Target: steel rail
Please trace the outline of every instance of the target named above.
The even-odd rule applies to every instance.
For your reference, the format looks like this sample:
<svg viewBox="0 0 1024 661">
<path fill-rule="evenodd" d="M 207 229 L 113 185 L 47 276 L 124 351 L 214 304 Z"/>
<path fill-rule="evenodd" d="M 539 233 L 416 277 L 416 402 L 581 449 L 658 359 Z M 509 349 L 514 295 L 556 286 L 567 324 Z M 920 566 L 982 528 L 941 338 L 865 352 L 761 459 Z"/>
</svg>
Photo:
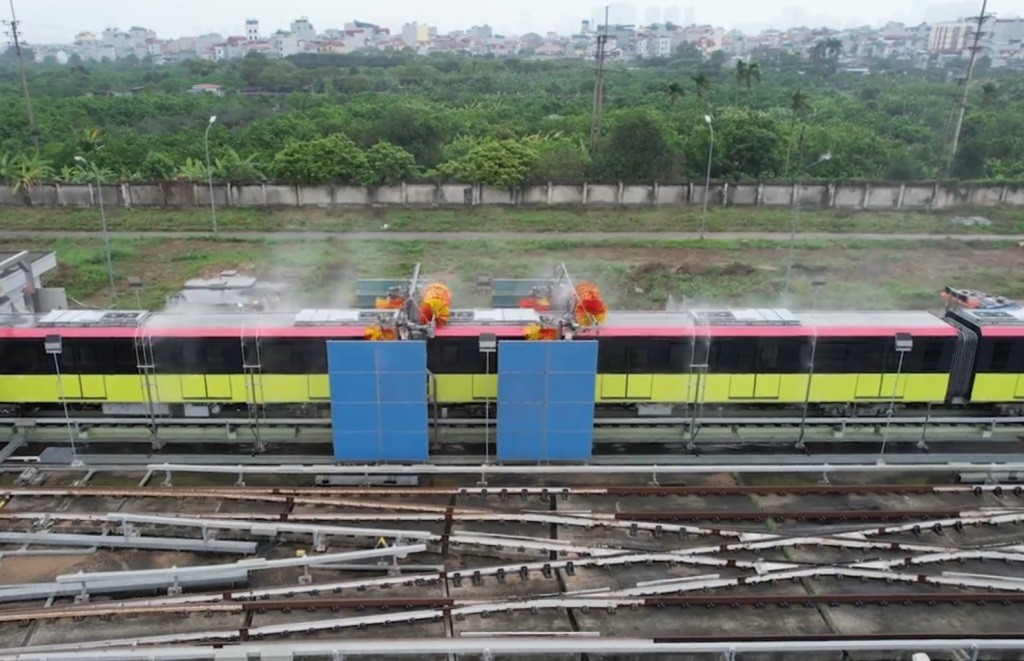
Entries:
<svg viewBox="0 0 1024 661">
<path fill-rule="evenodd" d="M 126 617 L 166 614 L 226 614 L 332 610 L 330 611 L 378 609 L 382 611 L 418 608 L 450 608 L 487 605 L 489 600 L 459 599 L 444 597 L 402 597 L 368 598 L 312 597 L 299 599 L 283 599 L 212 604 L 152 605 L 131 606 L 101 604 L 78 606 L 11 609 L 0 611 L 0 622 L 24 623 L 43 620 Z M 639 599 L 618 599 L 613 608 L 639 607 L 652 608 L 728 608 L 777 606 L 784 608 L 820 605 L 865 607 L 872 606 L 955 605 L 1012 605 L 1024 603 L 1024 593 L 961 592 L 925 593 L 828 593 L 809 595 L 700 595 L 652 596 Z M 573 598 L 577 602 L 599 601 L 604 605 L 610 599 L 596 596 L 580 595 Z"/>
<path fill-rule="evenodd" d="M 889 634 L 841 635 L 711 638 L 599 638 L 574 636 L 560 637 L 548 633 L 539 635 L 491 636 L 440 639 L 410 638 L 374 640 L 350 639 L 343 641 L 291 641 L 287 643 L 272 643 L 228 645 L 167 645 L 133 649 L 105 649 L 93 652 L 85 648 L 54 647 L 0 650 L 0 661 L 54 661 L 67 658 L 67 652 L 74 651 L 74 661 L 204 661 L 220 658 L 270 658 L 293 659 L 354 657 L 360 656 L 420 657 L 430 655 L 491 655 L 538 656 L 590 654 L 595 655 L 680 655 L 714 654 L 730 658 L 749 653 L 782 655 L 789 654 L 860 652 L 948 652 L 1015 651 L 1024 649 L 1024 638 L 1017 633 L 990 635 L 956 636 L 948 633 L 895 635 Z"/>
<path fill-rule="evenodd" d="M 695 420 L 700 427 L 825 427 L 829 428 L 874 427 L 885 425 L 886 419 L 876 416 L 829 417 L 773 416 L 705 416 Z M 1024 416 L 960 415 L 940 416 L 911 415 L 892 418 L 892 426 L 984 426 L 1011 427 L 1024 425 Z M 668 427 L 689 426 L 695 421 L 692 417 L 594 417 L 595 427 Z M 158 426 L 170 428 L 248 428 L 253 422 L 247 418 L 168 418 L 159 419 Z M 71 418 L 71 424 L 78 427 L 99 428 L 150 428 L 153 422 L 147 417 L 123 417 L 80 416 Z M 37 427 L 65 427 L 68 421 L 62 416 L 38 416 L 40 417 L 0 418 L 0 426 L 21 429 Z M 297 427 L 330 429 L 331 420 L 323 418 L 287 417 L 261 420 L 260 427 L 293 428 Z M 483 427 L 488 421 L 476 418 L 439 418 L 428 423 L 444 427 Z M 497 422 L 493 418 L 488 422 L 492 427 Z"/>
<path fill-rule="evenodd" d="M 574 512 L 570 514 L 545 514 L 534 512 L 501 512 L 454 508 L 443 511 L 419 511 L 414 507 L 398 512 L 382 512 L 384 506 L 364 504 L 365 512 L 269 513 L 234 513 L 176 512 L 172 516 L 197 517 L 220 521 L 227 520 L 330 524 L 367 522 L 408 523 L 440 523 L 457 520 L 461 521 L 557 525 L 569 527 L 624 529 L 632 530 L 632 525 L 637 524 L 637 530 L 653 531 L 651 524 L 640 528 L 639 524 L 694 522 L 762 522 L 767 520 L 805 522 L 885 522 L 957 518 L 965 511 L 954 508 L 934 509 L 881 510 L 827 509 L 768 509 L 755 511 L 718 510 L 664 511 Z M 22 520 L 53 519 L 48 512 L 17 511 L 8 513 L 0 510 L 0 520 Z M 349 507 L 348 503 L 325 500 L 314 502 L 297 499 L 296 504 Z M 61 520 L 100 521 L 95 515 L 77 515 L 73 513 L 61 513 Z M 1024 512 L 1024 508 L 999 508 L 1003 513 Z M 685 530 L 692 534 L 706 534 L 714 530 Z M 662 527 L 660 532 L 678 532 Z"/>
<path fill-rule="evenodd" d="M 808 484 L 787 486 L 772 485 L 700 486 L 692 485 L 580 486 L 553 486 L 439 487 L 314 486 L 310 487 L 213 486 L 195 487 L 133 487 L 81 486 L 77 487 L 11 486 L 0 487 L 0 497 L 94 497 L 117 498 L 177 498 L 200 497 L 245 498 L 284 497 L 394 496 L 398 497 L 453 496 L 509 499 L 514 497 L 587 496 L 702 496 L 795 495 L 799 496 L 850 495 L 873 495 L 984 494 L 1024 496 L 1024 486 L 1016 484 L 952 485 L 901 485 L 897 484 L 863 485 Z M 365 503 L 365 499 L 350 502 Z M 414 507 L 432 507 L 427 504 Z M 392 503 L 387 507 L 399 507 Z"/>
<path fill-rule="evenodd" d="M 310 465 L 280 464 L 276 465 L 149 463 L 143 467 L 149 472 L 249 475 L 348 475 L 352 476 L 387 475 L 511 475 L 519 477 L 526 475 L 635 475 L 664 476 L 729 473 L 748 474 L 779 474 L 795 473 L 820 475 L 832 473 L 921 473 L 980 472 L 993 474 L 1024 473 L 1024 462 L 968 461 L 923 462 L 918 458 L 892 455 L 883 463 L 876 461 L 866 463 L 863 455 L 848 463 L 832 463 L 826 458 L 805 457 L 798 463 L 760 463 L 754 464 L 720 463 L 640 464 L 494 465 L 397 464 L 349 465 Z"/>
</svg>

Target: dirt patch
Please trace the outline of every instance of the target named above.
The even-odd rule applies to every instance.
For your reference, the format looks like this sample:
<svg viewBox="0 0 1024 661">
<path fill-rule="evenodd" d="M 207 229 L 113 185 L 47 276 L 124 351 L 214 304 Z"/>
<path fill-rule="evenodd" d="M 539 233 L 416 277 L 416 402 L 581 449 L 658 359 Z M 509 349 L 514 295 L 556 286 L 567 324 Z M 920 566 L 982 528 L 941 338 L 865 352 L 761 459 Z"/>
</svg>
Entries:
<svg viewBox="0 0 1024 661">
<path fill-rule="evenodd" d="M 0 583 L 7 584 L 51 581 L 58 575 L 77 572 L 89 563 L 93 556 L 87 555 L 29 555 L 5 557 L 0 564 Z"/>
</svg>

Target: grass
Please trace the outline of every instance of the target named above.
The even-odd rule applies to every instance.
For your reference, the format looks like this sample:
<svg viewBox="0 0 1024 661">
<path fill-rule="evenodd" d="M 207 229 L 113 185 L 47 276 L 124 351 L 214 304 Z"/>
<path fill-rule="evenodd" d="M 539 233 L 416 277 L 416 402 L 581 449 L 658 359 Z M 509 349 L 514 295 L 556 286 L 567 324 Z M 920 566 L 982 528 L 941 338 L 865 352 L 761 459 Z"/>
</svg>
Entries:
<svg viewBox="0 0 1024 661">
<path fill-rule="evenodd" d="M 701 226 L 700 208 L 602 209 L 517 209 L 486 207 L 487 208 L 418 210 L 396 208 L 365 210 L 310 208 L 297 209 L 223 208 L 216 212 L 220 231 L 376 231 L 386 224 L 390 231 L 547 233 L 566 232 L 697 232 Z M 843 233 L 1017 234 L 1024 232 L 1024 209 L 990 208 L 937 213 L 917 212 L 869 212 L 804 209 L 799 218 L 800 231 Z M 108 228 L 113 231 L 210 231 L 211 221 L 208 209 L 119 209 L 108 210 Z M 99 218 L 95 209 L 5 208 L 0 230 L 99 230 Z M 722 207 L 708 209 L 707 231 L 788 232 L 794 212 L 783 208 Z M 968 227 L 951 221 L 954 217 L 979 214 L 993 223 L 987 227 Z"/>
<path fill-rule="evenodd" d="M 212 275 L 229 268 L 288 284 L 300 304 L 342 307 L 353 303 L 357 278 L 406 277 L 419 262 L 426 277 L 446 283 L 452 290 L 456 307 L 488 306 L 489 293 L 476 291 L 477 277 L 516 278 L 547 277 L 556 265 L 564 262 L 575 279 L 596 281 L 611 309 L 663 309 L 669 299 L 686 304 L 776 306 L 782 303 L 788 248 L 786 242 L 758 240 L 663 241 L 624 239 L 582 244 L 561 239 L 414 241 L 349 240 L 336 237 L 314 240 L 114 238 L 111 245 L 119 307 L 137 307 L 135 295 L 128 290 L 126 279 L 130 274 L 144 279 L 141 306 L 156 309 L 189 278 Z M 793 266 L 788 303 L 791 308 L 809 308 L 815 302 L 824 309 L 935 309 L 942 306 L 937 294 L 945 284 L 986 290 L 1024 299 L 1024 281 L 1018 276 L 1024 263 L 1024 251 L 1013 242 L 985 242 L 974 246 L 939 240 L 927 242 L 846 240 L 838 242 L 814 241 L 798 245 Z M 65 287 L 72 298 L 92 306 L 111 306 L 102 240 L 43 237 L 26 241 L 0 240 L 0 250 L 27 249 L 56 250 L 59 268 L 45 278 L 48 285 Z M 827 285 L 816 294 L 811 281 L 825 277 Z"/>
</svg>

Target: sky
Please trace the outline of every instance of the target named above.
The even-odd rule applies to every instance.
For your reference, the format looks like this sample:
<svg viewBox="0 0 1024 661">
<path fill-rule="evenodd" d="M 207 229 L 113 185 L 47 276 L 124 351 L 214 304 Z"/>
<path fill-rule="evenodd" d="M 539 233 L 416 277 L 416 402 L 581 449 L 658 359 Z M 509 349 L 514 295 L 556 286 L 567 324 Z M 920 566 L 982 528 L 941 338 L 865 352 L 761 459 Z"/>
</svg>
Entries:
<svg viewBox="0 0 1024 661">
<path fill-rule="evenodd" d="M 604 4 L 610 4 L 610 21 L 643 24 L 668 20 L 684 24 L 690 20 L 750 31 L 799 25 L 846 27 L 868 24 L 881 25 L 890 20 L 909 22 L 953 20 L 959 15 L 979 12 L 982 0 L 859 0 L 850 3 L 833 0 L 718 0 L 712 3 L 689 0 L 658 0 L 630 3 L 613 0 L 442 0 L 430 4 L 421 0 L 377 0 L 371 3 L 351 3 L 334 0 L 174 0 L 168 2 L 121 0 L 13 0 L 26 43 L 69 43 L 79 31 L 99 32 L 106 27 L 128 28 L 135 25 L 155 29 L 161 38 L 217 32 L 224 36 L 244 34 L 245 18 L 258 18 L 262 34 L 288 28 L 290 21 L 306 15 L 318 31 L 333 27 L 340 28 L 352 19 L 373 22 L 398 30 L 403 23 L 415 21 L 436 26 L 442 32 L 488 24 L 501 34 L 554 31 L 565 34 L 578 30 L 581 20 L 602 18 Z M 1024 15 L 1024 0 L 989 0 L 988 12 L 1003 16 Z M 0 3 L 0 18 L 10 21 L 10 9 Z"/>
</svg>

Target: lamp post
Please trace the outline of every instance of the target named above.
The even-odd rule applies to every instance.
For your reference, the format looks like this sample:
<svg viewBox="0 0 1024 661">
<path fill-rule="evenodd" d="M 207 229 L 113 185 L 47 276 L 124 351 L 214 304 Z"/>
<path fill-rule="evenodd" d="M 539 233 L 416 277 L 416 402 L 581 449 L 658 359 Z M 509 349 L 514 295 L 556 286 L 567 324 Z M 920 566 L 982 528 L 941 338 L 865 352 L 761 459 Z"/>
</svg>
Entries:
<svg viewBox="0 0 1024 661">
<path fill-rule="evenodd" d="M 790 232 L 789 251 L 786 271 L 782 298 L 784 305 L 788 305 L 789 285 L 794 258 L 795 246 L 795 238 L 801 210 L 801 185 L 799 181 L 795 184 L 795 205 L 794 212 L 791 218 Z M 832 160 L 832 154 L 830 151 L 825 153 L 816 161 L 804 167 L 802 171 L 808 170 L 823 162 Z"/>
<path fill-rule="evenodd" d="M 490 359 L 492 354 L 496 353 L 497 343 L 496 335 L 492 333 L 482 333 L 479 338 L 479 351 L 484 354 L 485 360 L 485 434 L 484 442 L 485 448 L 485 466 L 490 463 L 489 443 L 490 433 L 490 417 L 489 413 L 490 397 Z M 485 483 L 485 479 L 482 474 L 480 482 Z"/>
<path fill-rule="evenodd" d="M 58 395 L 62 404 L 69 436 L 72 454 L 72 459 L 71 466 L 76 467 L 84 464 L 78 459 L 75 441 L 75 434 L 73 430 L 66 398 L 64 392 L 63 383 L 60 370 L 60 357 L 63 348 L 62 343 L 62 337 L 59 335 L 47 335 L 44 340 L 44 349 L 46 353 L 53 356 L 57 383 Z"/>
<path fill-rule="evenodd" d="M 880 456 L 878 462 L 880 464 L 884 464 L 884 455 L 887 443 L 891 421 L 894 411 L 894 407 L 905 355 L 913 350 L 913 337 L 910 333 L 898 332 L 895 336 L 894 350 L 899 354 L 896 376 L 891 392 L 890 401 L 887 413 L 887 419 L 883 437 Z"/>
<path fill-rule="evenodd" d="M 827 285 L 827 277 L 822 275 L 813 279 L 811 283 L 814 293 L 812 305 L 812 310 L 816 310 L 820 291 L 823 287 Z"/>
<path fill-rule="evenodd" d="M 206 160 L 208 179 L 211 214 L 214 235 L 218 234 L 212 176 L 208 138 L 210 130 L 218 118 L 214 115 L 209 118 L 207 128 L 204 135 L 204 141 Z"/>
<path fill-rule="evenodd" d="M 129 276 L 127 279 L 129 287 L 135 294 L 138 309 L 142 310 L 141 301 L 141 291 L 144 286 L 142 279 L 136 276 Z"/>
<path fill-rule="evenodd" d="M 703 202 L 703 207 L 701 219 L 701 223 L 700 238 L 703 240 L 705 236 L 708 203 L 711 171 L 714 146 L 714 138 L 713 117 L 705 114 L 704 119 L 710 131 L 710 139 L 706 178 Z"/>
<path fill-rule="evenodd" d="M 97 195 L 100 210 L 102 231 L 105 247 L 109 284 L 111 291 L 113 301 L 117 301 L 117 294 L 114 280 L 112 264 L 112 258 L 104 206 L 103 197 L 102 184 L 99 170 L 93 166 L 82 156 L 75 156 L 74 161 L 93 171 L 96 179 Z"/>
</svg>

